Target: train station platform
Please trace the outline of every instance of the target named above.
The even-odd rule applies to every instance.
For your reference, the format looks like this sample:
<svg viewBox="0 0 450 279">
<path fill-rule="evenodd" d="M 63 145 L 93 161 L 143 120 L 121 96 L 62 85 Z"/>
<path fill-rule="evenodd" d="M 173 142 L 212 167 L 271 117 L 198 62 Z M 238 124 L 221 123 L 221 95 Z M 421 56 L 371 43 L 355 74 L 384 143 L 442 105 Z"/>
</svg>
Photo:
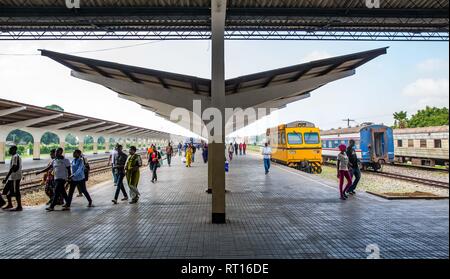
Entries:
<svg viewBox="0 0 450 279">
<path fill-rule="evenodd" d="M 75 198 L 71 212 L 45 212 L 43 206 L 27 208 L 22 212 L 12 212 L 0 211 L 0 258 L 66 258 L 66 247 L 79 247 L 80 258 L 159 258 L 294 258 L 299 259 L 322 258 L 366 258 L 376 252 L 378 246 L 380 258 L 449 258 L 449 201 L 389 201 L 363 193 L 344 202 L 338 199 L 337 186 L 329 181 L 279 165 L 272 165 L 270 174 L 265 176 L 260 156 L 248 155 L 235 158 L 230 165 L 230 171 L 227 175 L 227 224 L 211 224 L 211 195 L 205 193 L 207 181 L 207 167 L 198 155 L 192 168 L 183 167 L 179 157 L 175 157 L 172 168 L 165 165 L 159 170 L 157 184 L 151 184 L 149 169 L 143 170 L 139 188 L 142 195 L 139 204 L 133 205 L 122 203 L 113 206 L 111 202 L 114 188 L 111 182 L 102 183 L 90 189 L 96 208 L 86 208 L 87 202 L 82 198 Z"/>
</svg>

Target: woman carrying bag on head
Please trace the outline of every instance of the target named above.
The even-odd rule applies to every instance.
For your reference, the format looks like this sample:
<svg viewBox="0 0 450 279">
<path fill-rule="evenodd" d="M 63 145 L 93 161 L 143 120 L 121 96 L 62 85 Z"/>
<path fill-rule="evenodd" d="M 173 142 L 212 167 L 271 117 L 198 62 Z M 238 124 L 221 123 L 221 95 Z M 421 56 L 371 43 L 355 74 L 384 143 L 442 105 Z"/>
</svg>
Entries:
<svg viewBox="0 0 450 279">
<path fill-rule="evenodd" d="M 152 153 L 150 154 L 149 158 L 149 162 L 150 168 L 152 171 L 152 178 L 151 182 L 154 183 L 157 181 L 157 169 L 162 166 L 161 165 L 160 161 L 161 159 L 161 154 L 158 150 L 154 149 Z"/>
</svg>

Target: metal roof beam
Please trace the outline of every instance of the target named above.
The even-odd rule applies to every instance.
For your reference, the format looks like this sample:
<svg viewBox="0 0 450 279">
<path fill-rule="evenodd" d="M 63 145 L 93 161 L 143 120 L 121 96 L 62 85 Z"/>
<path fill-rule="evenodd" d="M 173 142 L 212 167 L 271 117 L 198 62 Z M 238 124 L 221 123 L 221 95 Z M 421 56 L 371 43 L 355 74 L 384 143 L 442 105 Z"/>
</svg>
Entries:
<svg viewBox="0 0 450 279">
<path fill-rule="evenodd" d="M 130 128 L 130 126 L 123 126 L 125 127 L 121 127 L 114 129 L 106 131 L 104 131 L 110 134 L 112 133 L 116 133 L 120 131 L 126 130 Z"/>
<path fill-rule="evenodd" d="M 90 132 L 97 133 L 104 132 L 108 133 L 109 132 L 105 130 L 108 130 L 114 128 L 120 125 L 121 124 L 115 124 L 108 126 L 99 128 L 92 131 Z"/>
<path fill-rule="evenodd" d="M 8 109 L 0 110 L 0 116 L 5 116 L 16 113 L 17 112 L 19 112 L 27 109 L 27 107 L 25 106 L 20 106 L 22 107 L 17 107 Z"/>
<path fill-rule="evenodd" d="M 8 124 L 11 126 L 15 126 L 20 128 L 20 127 L 24 128 L 25 127 L 29 127 L 39 123 L 45 122 L 51 120 L 62 117 L 65 114 L 61 113 L 59 114 L 57 114 L 43 117 L 37 118 L 32 119 L 23 121 L 15 122 Z"/>
<path fill-rule="evenodd" d="M 83 126 L 75 128 L 74 130 L 79 132 L 82 131 L 88 130 L 99 126 L 102 125 L 106 124 L 106 122 L 104 121 L 100 122 L 99 122 Z"/>
<path fill-rule="evenodd" d="M 129 128 L 131 129 L 127 129 L 123 131 L 118 132 L 118 134 L 128 134 L 128 135 L 133 133 L 137 131 L 135 130 L 141 130 L 141 128 Z"/>
<path fill-rule="evenodd" d="M 88 118 L 83 118 L 85 119 L 81 119 L 73 121 L 66 122 L 59 124 L 51 125 L 43 127 L 41 128 L 46 129 L 53 130 L 57 130 L 72 126 L 89 120 Z"/>
</svg>

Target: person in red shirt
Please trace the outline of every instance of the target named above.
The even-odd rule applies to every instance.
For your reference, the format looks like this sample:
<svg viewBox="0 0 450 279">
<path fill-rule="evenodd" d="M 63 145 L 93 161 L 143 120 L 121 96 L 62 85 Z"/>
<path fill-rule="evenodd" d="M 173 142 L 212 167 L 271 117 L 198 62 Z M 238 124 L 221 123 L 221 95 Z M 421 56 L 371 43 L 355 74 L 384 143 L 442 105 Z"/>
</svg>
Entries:
<svg viewBox="0 0 450 279">
<path fill-rule="evenodd" d="M 242 154 L 243 150 L 243 145 L 241 142 L 239 145 L 239 155 L 242 155 L 243 153 Z"/>
<path fill-rule="evenodd" d="M 246 155 L 246 146 L 247 148 L 245 141 L 243 144 L 243 154 Z"/>
</svg>

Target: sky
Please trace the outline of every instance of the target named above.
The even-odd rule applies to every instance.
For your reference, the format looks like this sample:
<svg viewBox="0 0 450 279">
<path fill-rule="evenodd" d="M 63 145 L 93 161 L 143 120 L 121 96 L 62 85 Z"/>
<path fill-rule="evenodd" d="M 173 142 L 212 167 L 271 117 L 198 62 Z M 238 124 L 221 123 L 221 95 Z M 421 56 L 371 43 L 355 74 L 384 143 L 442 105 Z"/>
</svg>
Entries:
<svg viewBox="0 0 450 279">
<path fill-rule="evenodd" d="M 225 49 L 226 61 L 226 79 L 325 58 L 383 47 L 389 47 L 387 54 L 379 57 L 359 68 L 354 76 L 331 83 L 311 93 L 311 97 L 291 104 L 265 120 L 236 133 L 240 135 L 261 133 L 269 126 L 301 120 L 313 122 L 322 129 L 344 127 L 348 124 L 342 120 L 349 118 L 355 120 L 351 125 L 367 122 L 393 124 L 392 113 L 403 110 L 410 115 L 426 106 L 449 107 L 449 42 L 365 42 L 315 41 L 226 41 Z M 0 98 L 41 106 L 55 104 L 63 107 L 65 111 L 127 124 L 189 136 L 189 132 L 130 101 L 118 97 L 116 93 L 104 87 L 72 77 L 69 69 L 50 59 L 39 55 L 38 49 L 44 49 L 137 66 L 206 78 L 210 78 L 211 60 L 210 41 L 1 41 L 0 46 Z"/>
</svg>

